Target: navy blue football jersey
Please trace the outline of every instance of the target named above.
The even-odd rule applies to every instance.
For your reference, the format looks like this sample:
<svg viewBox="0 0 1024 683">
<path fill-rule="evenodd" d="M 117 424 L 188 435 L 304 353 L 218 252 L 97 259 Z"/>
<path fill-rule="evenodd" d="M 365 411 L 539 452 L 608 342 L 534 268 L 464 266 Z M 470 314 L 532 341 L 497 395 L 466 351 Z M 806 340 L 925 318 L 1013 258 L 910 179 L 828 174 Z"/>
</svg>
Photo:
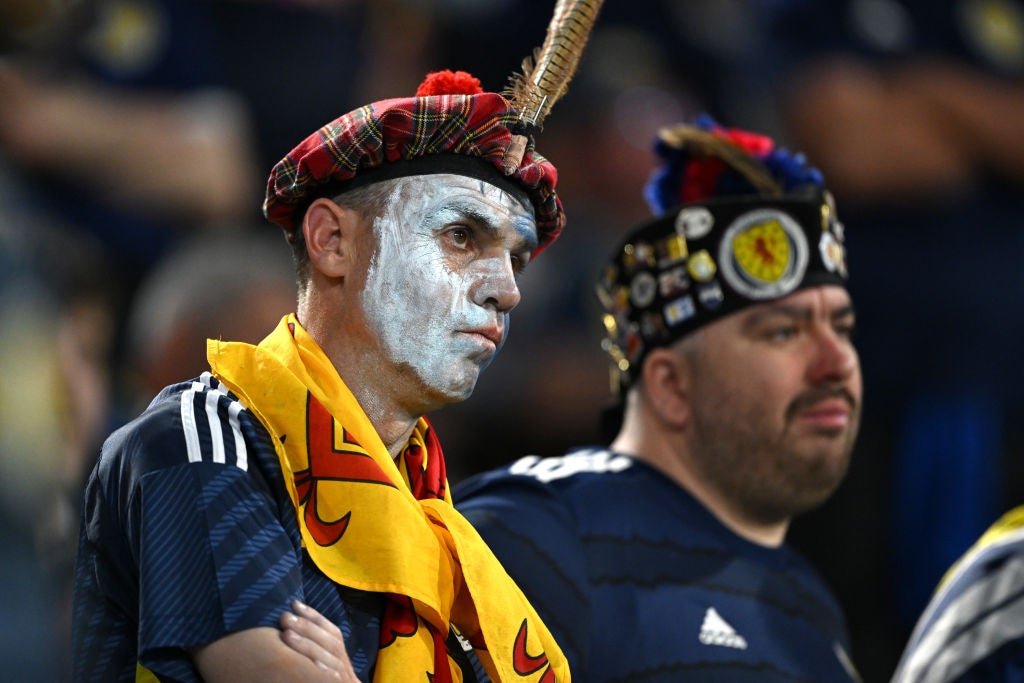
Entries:
<svg viewBox="0 0 1024 683">
<path fill-rule="evenodd" d="M 312 606 L 341 628 L 352 663 L 361 680 L 369 680 L 376 657 L 383 597 L 335 585 L 315 567 L 302 548 L 294 509 L 269 435 L 251 413 L 207 373 L 197 380 L 167 387 L 141 416 L 109 437 L 85 489 L 82 527 L 75 575 L 72 643 L 73 681 L 136 681 L 137 662 L 163 681 L 201 681 L 185 650 L 189 647 L 212 642 L 232 631 L 277 624 L 279 616 L 297 598 Z"/>
<path fill-rule="evenodd" d="M 591 683 L 695 681 L 779 683 L 796 681 L 847 682 L 859 680 L 850 658 L 846 623 L 835 598 L 814 570 L 790 547 L 766 548 L 733 534 L 683 489 L 655 469 L 631 457 L 599 449 L 582 449 L 558 458 L 526 457 L 506 468 L 473 477 L 455 488 L 455 504 L 484 538 L 540 614 L 569 658 L 574 680 Z"/>
</svg>

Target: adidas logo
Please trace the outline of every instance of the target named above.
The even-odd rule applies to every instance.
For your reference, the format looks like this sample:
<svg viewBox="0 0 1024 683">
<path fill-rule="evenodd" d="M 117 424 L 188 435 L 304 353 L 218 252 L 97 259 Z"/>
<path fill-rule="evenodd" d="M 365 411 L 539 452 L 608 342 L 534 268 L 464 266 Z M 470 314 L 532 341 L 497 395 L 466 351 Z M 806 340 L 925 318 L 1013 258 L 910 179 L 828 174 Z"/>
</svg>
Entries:
<svg viewBox="0 0 1024 683">
<path fill-rule="evenodd" d="M 728 647 L 743 650 L 747 648 L 747 641 L 736 632 L 734 628 L 723 619 L 713 607 L 709 607 L 706 611 L 699 635 L 700 642 L 709 645 L 714 645 Z"/>
</svg>

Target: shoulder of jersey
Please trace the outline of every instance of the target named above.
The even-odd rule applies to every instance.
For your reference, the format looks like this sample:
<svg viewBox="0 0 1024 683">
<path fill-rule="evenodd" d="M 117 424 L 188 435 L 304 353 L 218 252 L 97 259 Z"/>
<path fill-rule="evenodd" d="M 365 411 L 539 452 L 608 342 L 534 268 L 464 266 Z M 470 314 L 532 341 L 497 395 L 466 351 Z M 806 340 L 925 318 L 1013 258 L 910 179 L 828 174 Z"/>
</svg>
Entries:
<svg viewBox="0 0 1024 683">
<path fill-rule="evenodd" d="M 247 448 L 242 433 L 240 419 L 249 413 L 245 406 L 231 394 L 209 373 L 204 373 L 200 378 L 165 388 L 141 415 L 111 435 L 104 447 L 104 456 L 114 456 L 128 450 L 136 451 L 137 464 L 143 471 L 188 462 L 217 462 L 237 465 L 243 469 L 247 468 Z"/>
</svg>

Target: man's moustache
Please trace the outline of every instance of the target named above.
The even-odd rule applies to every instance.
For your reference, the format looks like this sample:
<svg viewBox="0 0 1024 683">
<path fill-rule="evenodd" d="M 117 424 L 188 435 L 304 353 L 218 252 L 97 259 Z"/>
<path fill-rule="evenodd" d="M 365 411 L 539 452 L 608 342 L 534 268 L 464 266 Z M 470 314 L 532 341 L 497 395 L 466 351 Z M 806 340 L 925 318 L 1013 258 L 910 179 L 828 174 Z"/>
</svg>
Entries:
<svg viewBox="0 0 1024 683">
<path fill-rule="evenodd" d="M 840 398 L 846 401 L 852 412 L 857 406 L 857 401 L 850 391 L 844 387 L 839 386 L 835 387 L 822 387 L 810 390 L 797 397 L 788 407 L 786 413 L 787 420 L 793 419 L 797 414 L 808 409 L 825 400 Z"/>
</svg>

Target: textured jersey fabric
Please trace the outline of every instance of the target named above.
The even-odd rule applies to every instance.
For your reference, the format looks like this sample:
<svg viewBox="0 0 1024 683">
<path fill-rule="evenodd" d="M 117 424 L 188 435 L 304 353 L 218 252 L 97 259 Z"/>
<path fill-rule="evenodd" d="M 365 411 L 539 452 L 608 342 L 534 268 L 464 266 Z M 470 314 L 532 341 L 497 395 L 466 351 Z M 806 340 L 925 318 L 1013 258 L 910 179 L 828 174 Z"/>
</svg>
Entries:
<svg viewBox="0 0 1024 683">
<path fill-rule="evenodd" d="M 137 662 L 164 681 L 201 681 L 184 648 L 214 641 L 232 631 L 276 624 L 293 599 L 306 601 L 341 628 L 355 670 L 362 680 L 368 680 L 377 653 L 382 597 L 334 585 L 313 564 L 302 550 L 293 506 L 284 488 L 277 456 L 265 430 L 235 397 L 224 391 L 208 373 L 196 380 L 166 388 L 141 416 L 109 437 L 86 486 L 79 552 L 75 575 L 72 647 L 74 681 L 136 681 Z"/>
<path fill-rule="evenodd" d="M 474 524 L 543 618 L 568 656 L 575 680 L 594 682 L 726 681 L 730 682 L 857 681 L 849 659 L 848 633 L 838 604 L 816 573 L 798 554 L 785 546 L 773 550 L 748 542 L 727 529 L 685 491 L 655 469 L 628 456 L 597 449 L 581 449 L 558 458 L 525 457 L 509 467 L 468 479 L 453 492 L 456 506 Z"/>
<path fill-rule="evenodd" d="M 893 680 L 894 683 L 949 683 L 996 682 L 1010 683 L 1024 681 L 1024 506 L 1010 512 L 967 553 L 954 566 L 933 597 L 914 630 Z"/>
</svg>

